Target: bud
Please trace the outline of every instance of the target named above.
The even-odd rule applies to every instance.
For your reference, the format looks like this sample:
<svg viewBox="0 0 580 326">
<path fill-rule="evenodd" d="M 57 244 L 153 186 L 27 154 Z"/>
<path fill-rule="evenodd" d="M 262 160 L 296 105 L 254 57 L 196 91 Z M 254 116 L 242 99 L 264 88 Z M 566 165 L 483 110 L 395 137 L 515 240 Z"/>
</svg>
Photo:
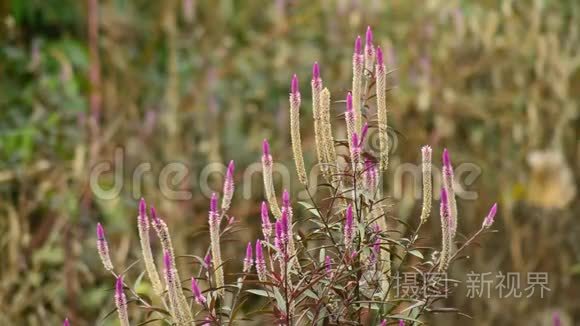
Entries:
<svg viewBox="0 0 580 326">
<path fill-rule="evenodd" d="M 355 41 L 354 52 L 355 55 L 362 55 L 362 43 L 360 35 L 359 37 L 358 35 Z"/>
<path fill-rule="evenodd" d="M 495 216 L 497 212 L 497 203 L 494 203 L 494 204 L 491 208 L 488 214 L 485 218 L 483 222 L 482 227 L 487 228 L 491 227 L 492 223 L 493 224 Z"/>
<path fill-rule="evenodd" d="M 98 253 L 103 264 L 106 270 L 111 271 L 113 270 L 112 262 L 110 257 L 108 244 L 106 240 L 104 230 L 101 224 L 99 222 L 97 225 L 97 245 Z"/>
<path fill-rule="evenodd" d="M 320 80 L 320 73 L 319 66 L 318 62 L 314 62 L 312 70 L 312 81 L 316 82 L 316 81 Z"/>
<path fill-rule="evenodd" d="M 192 277 L 191 280 L 191 286 L 192 292 L 194 296 L 195 301 L 200 305 L 205 305 L 206 303 L 206 299 L 203 295 L 200 289 L 196 279 Z"/>
<path fill-rule="evenodd" d="M 235 165 L 232 159 L 229 163 L 226 173 L 224 182 L 223 187 L 222 210 L 225 213 L 230 207 L 233 196 L 234 190 L 234 173 Z"/>
<path fill-rule="evenodd" d="M 252 250 L 252 246 L 251 242 L 248 242 L 246 249 L 246 255 L 243 261 L 243 271 L 244 273 L 248 273 L 251 269 L 253 262 L 252 256 L 253 254 Z"/>
<path fill-rule="evenodd" d="M 124 292 L 123 278 L 121 275 L 116 279 L 115 294 L 115 303 L 117 307 L 117 310 L 121 326 L 129 326 L 128 314 L 127 309 L 127 301 Z"/>
<path fill-rule="evenodd" d="M 291 81 L 291 94 L 298 94 L 299 92 L 299 88 L 297 75 L 295 74 L 294 74 Z"/>
</svg>

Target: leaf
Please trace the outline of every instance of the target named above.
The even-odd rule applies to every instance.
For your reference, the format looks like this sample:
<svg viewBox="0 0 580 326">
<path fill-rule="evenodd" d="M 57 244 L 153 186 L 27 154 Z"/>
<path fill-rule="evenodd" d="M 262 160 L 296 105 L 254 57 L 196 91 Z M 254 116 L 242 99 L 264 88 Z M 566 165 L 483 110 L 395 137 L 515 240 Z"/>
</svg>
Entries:
<svg viewBox="0 0 580 326">
<path fill-rule="evenodd" d="M 267 291 L 258 289 L 249 289 L 245 291 L 259 296 L 266 297 L 270 297 L 269 293 Z"/>
<path fill-rule="evenodd" d="M 416 250 L 410 250 L 408 253 L 412 255 L 421 259 L 424 259 L 424 257 L 422 253 L 420 251 Z"/>
</svg>

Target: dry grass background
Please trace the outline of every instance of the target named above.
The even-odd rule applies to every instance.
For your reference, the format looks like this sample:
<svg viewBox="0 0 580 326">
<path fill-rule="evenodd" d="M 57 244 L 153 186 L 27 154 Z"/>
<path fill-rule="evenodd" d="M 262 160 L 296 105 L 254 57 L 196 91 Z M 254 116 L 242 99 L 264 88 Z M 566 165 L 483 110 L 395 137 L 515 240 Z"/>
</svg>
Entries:
<svg viewBox="0 0 580 326">
<path fill-rule="evenodd" d="M 136 194 L 142 193 L 166 215 L 178 251 L 200 254 L 208 243 L 205 228 L 207 201 L 199 189 L 199 173 L 209 162 L 226 162 L 233 158 L 240 169 L 258 160 L 262 138 L 272 139 L 277 160 L 290 162 L 287 102 L 289 78 L 294 71 L 306 81 L 312 61 L 319 60 L 325 82 L 335 95 L 348 90 L 353 39 L 369 25 L 373 26 L 377 43 L 388 49 L 394 89 L 390 94 L 390 124 L 398 133 L 394 163 L 419 162 L 419 146 L 428 143 L 436 149 L 450 148 L 456 162 L 475 163 L 483 173 L 468 189 L 477 191 L 479 199 L 460 201 L 462 231 L 478 227 L 492 201 L 500 202 L 496 234 L 486 239 L 468 260 L 455 265 L 453 276 L 460 278 L 469 271 L 550 272 L 550 293 L 543 299 L 467 299 L 459 292 L 446 302 L 473 316 L 474 320 L 445 316 L 432 316 L 436 325 L 548 325 L 552 312 L 559 311 L 566 326 L 580 323 L 580 241 L 580 209 L 577 187 L 580 176 L 579 110 L 580 100 L 580 4 L 576 1 L 490 1 L 377 1 L 193 0 L 25 1 L 13 0 L 0 3 L 0 325 L 58 325 L 66 314 L 78 325 L 113 324 L 112 319 L 100 321 L 112 308 L 112 279 L 102 269 L 95 250 L 94 226 L 98 220 L 106 225 L 116 265 L 129 266 L 138 256 L 135 231 Z M 151 162 L 155 176 L 166 162 L 181 161 L 191 167 L 191 178 L 177 187 L 194 191 L 192 200 L 172 201 L 161 196 L 155 178 L 146 178 L 142 189 L 131 189 L 131 169 L 141 162 Z M 116 147 L 125 149 L 124 187 L 113 201 L 95 197 L 89 186 L 89 171 L 97 162 L 113 160 Z M 226 249 L 226 257 L 236 259 L 242 255 L 242 242 L 256 237 L 261 193 L 257 185 L 252 201 L 235 197 L 234 213 L 249 229 Z M 402 219 L 418 215 L 418 203 L 407 190 L 394 199 L 393 213 Z M 307 165 L 314 161 L 310 128 L 303 128 Z M 392 174 L 386 179 L 387 189 L 411 189 L 411 185 Z M 439 226 L 436 218 L 428 225 L 436 236 Z M 100 181 L 112 185 L 112 177 Z"/>
</svg>

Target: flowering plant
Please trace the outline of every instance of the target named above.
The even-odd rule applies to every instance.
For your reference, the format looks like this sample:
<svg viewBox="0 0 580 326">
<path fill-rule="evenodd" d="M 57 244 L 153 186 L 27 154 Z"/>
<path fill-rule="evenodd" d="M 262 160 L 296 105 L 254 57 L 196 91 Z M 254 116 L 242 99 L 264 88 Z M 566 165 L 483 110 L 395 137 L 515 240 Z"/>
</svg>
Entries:
<svg viewBox="0 0 580 326">
<path fill-rule="evenodd" d="M 301 218 L 295 218 L 295 204 L 285 189 L 279 204 L 273 179 L 274 160 L 267 140 L 263 141 L 262 166 L 265 200 L 261 206 L 261 220 L 262 238 L 247 244 L 242 271 L 235 282 L 227 284 L 221 250 L 221 239 L 234 231 L 235 222 L 228 213 L 234 192 L 234 163 L 230 162 L 226 173 L 220 205 L 217 193 L 211 196 L 208 217 L 210 240 L 206 257 L 195 257 L 201 262 L 198 275 L 182 279 L 176 266 L 176 258 L 168 226 L 152 206 L 147 213 L 145 200 L 141 199 L 137 221 L 145 273 L 157 298 L 151 301 L 138 293 L 114 269 L 103 227 L 97 224 L 97 248 L 104 267 L 116 277 L 115 303 L 121 325 L 129 325 L 128 303 L 136 301 L 138 306 L 151 312 L 147 321 L 160 320 L 177 325 L 215 325 L 232 324 L 239 320 L 254 319 L 259 315 L 270 315 L 279 325 L 347 325 L 399 323 L 421 324 L 421 315 L 435 310 L 434 304 L 447 289 L 443 286 L 446 272 L 461 251 L 492 226 L 498 205 L 493 206 L 477 232 L 458 247 L 455 240 L 458 223 L 458 214 L 454 188 L 454 174 L 449 152 L 443 151 L 442 187 L 440 191 L 441 248 L 428 259 L 424 258 L 425 249 L 416 245 L 422 226 L 430 219 L 432 199 L 432 150 L 429 145 L 421 148 L 423 192 L 422 209 L 417 226 L 409 237 L 396 236 L 395 224 L 399 222 L 387 214 L 381 179 L 389 164 L 389 147 L 386 92 L 387 71 L 381 48 L 374 46 L 372 31 L 368 28 L 364 48 L 360 36 L 356 40 L 352 61 L 353 75 L 351 91 L 346 96 L 344 113 L 347 141 L 335 140 L 331 123 L 331 92 L 324 86 L 318 62 L 313 65 L 311 83 L 316 151 L 319 168 L 326 182 L 318 186 L 327 188 L 327 198 L 318 201 L 310 195 L 300 135 L 300 116 L 301 94 L 297 75 L 292 76 L 289 98 L 292 151 L 298 179 L 310 196 L 310 202 L 299 202 L 304 208 Z M 438 274 L 437 278 L 419 279 L 429 290 L 416 297 L 396 296 L 395 279 L 398 273 L 409 269 Z M 379 139 L 379 153 L 372 153 L 365 148 L 369 130 L 376 128 Z M 245 313 L 241 308 L 250 296 L 262 297 L 260 308 Z M 161 245 L 162 253 L 154 253 L 151 246 L 150 232 L 151 224 Z M 374 105 L 376 110 L 376 124 L 369 108 Z M 161 254 L 164 258 L 160 267 L 155 257 Z M 417 259 L 410 263 L 410 255 Z"/>
</svg>

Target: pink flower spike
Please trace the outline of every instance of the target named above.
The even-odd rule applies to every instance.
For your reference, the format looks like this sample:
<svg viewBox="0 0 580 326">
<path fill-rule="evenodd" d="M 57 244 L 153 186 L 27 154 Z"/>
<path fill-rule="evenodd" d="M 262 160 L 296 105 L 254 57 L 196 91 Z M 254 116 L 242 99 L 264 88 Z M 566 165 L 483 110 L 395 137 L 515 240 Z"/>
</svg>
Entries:
<svg viewBox="0 0 580 326">
<path fill-rule="evenodd" d="M 98 223 L 97 226 L 97 239 L 101 241 L 105 240 L 105 235 L 103 227 L 102 227 L 101 223 Z"/>
<path fill-rule="evenodd" d="M 204 258 L 204 267 L 207 269 L 209 269 L 211 265 L 211 254 L 209 251 Z"/>
<path fill-rule="evenodd" d="M 159 219 L 156 213 L 156 211 L 154 207 L 152 205 L 150 208 L 150 213 L 152 220 L 156 223 L 160 222 L 159 221 Z"/>
<path fill-rule="evenodd" d="M 387 326 L 387 321 L 383 319 L 380 324 L 380 326 Z"/>
<path fill-rule="evenodd" d="M 495 216 L 497 212 L 497 203 L 494 203 L 494 204 L 491 208 L 483 223 L 483 227 L 487 228 L 491 226 L 493 224 Z"/>
<path fill-rule="evenodd" d="M 171 258 L 170 254 L 166 251 L 164 253 L 164 265 L 167 272 L 168 273 L 170 273 L 171 267 Z"/>
<path fill-rule="evenodd" d="M 119 296 L 123 295 L 124 286 L 123 281 L 123 277 L 121 274 L 118 278 L 117 276 L 115 291 L 116 291 L 116 295 Z"/>
<path fill-rule="evenodd" d="M 216 193 L 212 193 L 210 201 L 210 213 L 214 213 L 215 214 L 217 213 L 218 201 L 217 195 Z"/>
<path fill-rule="evenodd" d="M 294 74 L 291 81 L 291 94 L 298 94 L 299 92 L 299 88 L 298 79 L 296 74 Z"/>
<path fill-rule="evenodd" d="M 355 55 L 362 55 L 362 43 L 360 35 L 359 37 L 358 35 L 355 42 L 355 46 L 354 49 Z"/>
<path fill-rule="evenodd" d="M 358 136 L 356 132 L 353 132 L 352 137 L 351 143 L 353 147 L 354 148 L 358 148 L 360 145 Z"/>
<path fill-rule="evenodd" d="M 282 198 L 283 206 L 287 208 L 290 207 L 290 198 L 289 194 L 287 190 L 284 190 L 283 193 Z"/>
<path fill-rule="evenodd" d="M 146 216 L 146 203 L 144 199 L 145 198 L 141 198 L 139 204 L 139 215 L 142 219 L 143 218 Z"/>
<path fill-rule="evenodd" d="M 384 64 L 384 60 L 383 53 L 381 48 L 377 46 L 376 51 L 376 57 L 377 65 L 379 66 L 383 66 Z"/>
<path fill-rule="evenodd" d="M 259 280 L 261 281 L 265 281 L 266 277 L 266 263 L 264 258 L 261 240 L 256 240 L 255 249 L 255 257 L 256 255 L 255 263 L 257 275 Z"/>
<path fill-rule="evenodd" d="M 235 164 L 233 160 L 231 160 L 228 165 L 228 167 L 226 173 L 226 178 L 230 178 L 229 179 L 233 178 L 235 168 Z"/>
<path fill-rule="evenodd" d="M 552 325 L 555 326 L 561 326 L 561 320 L 560 316 L 558 312 L 555 312 L 552 317 Z"/>
<path fill-rule="evenodd" d="M 191 288 L 194 295 L 194 298 L 197 303 L 201 305 L 205 305 L 206 301 L 206 299 L 202 294 L 196 279 L 192 277 L 191 280 Z"/>
<path fill-rule="evenodd" d="M 70 326 L 70 323 L 68 318 L 65 318 L 64 323 L 63 321 L 63 326 Z"/>
<path fill-rule="evenodd" d="M 270 156 L 270 146 L 267 140 L 265 139 L 264 138 L 262 146 L 263 154 L 266 157 Z"/>
<path fill-rule="evenodd" d="M 253 264 L 253 259 L 252 255 L 253 255 L 252 247 L 252 243 L 250 242 L 248 242 L 246 249 L 246 255 L 243 261 L 243 272 L 245 273 L 249 272 Z"/>
<path fill-rule="evenodd" d="M 399 326 L 405 326 L 405 324 L 404 320 L 401 320 L 400 318 L 399 322 Z"/>
<path fill-rule="evenodd" d="M 353 101 L 351 92 L 349 92 L 347 93 L 346 102 L 346 111 L 348 112 L 352 112 L 353 110 Z"/>
<path fill-rule="evenodd" d="M 372 30 L 370 26 L 367 26 L 366 35 L 366 45 L 370 47 L 371 45 L 372 47 L 373 39 L 373 34 Z"/>
<path fill-rule="evenodd" d="M 318 62 L 314 62 L 312 70 L 312 80 L 315 81 L 319 80 L 320 78 L 320 71 Z"/>
<path fill-rule="evenodd" d="M 447 149 L 445 148 L 443 152 L 442 158 L 443 164 L 445 168 L 451 169 L 451 161 L 449 153 Z"/>
</svg>

